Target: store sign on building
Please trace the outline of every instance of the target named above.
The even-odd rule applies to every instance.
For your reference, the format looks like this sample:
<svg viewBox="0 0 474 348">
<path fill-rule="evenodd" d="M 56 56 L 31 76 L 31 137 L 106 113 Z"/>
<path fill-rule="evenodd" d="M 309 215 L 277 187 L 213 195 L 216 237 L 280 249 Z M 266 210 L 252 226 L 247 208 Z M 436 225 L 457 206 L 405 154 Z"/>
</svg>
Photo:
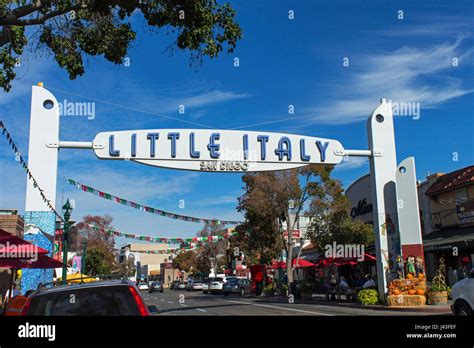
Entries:
<svg viewBox="0 0 474 348">
<path fill-rule="evenodd" d="M 373 211 L 373 207 L 371 203 L 368 204 L 366 201 L 366 198 L 362 198 L 364 199 L 358 201 L 357 206 L 353 207 L 352 206 L 351 212 L 350 214 L 353 219 L 359 216 L 363 216 L 367 214 L 371 214 Z"/>
<path fill-rule="evenodd" d="M 301 238 L 301 234 L 300 230 L 293 230 L 292 233 L 292 238 Z M 287 239 L 288 239 L 288 233 L 286 230 L 283 234 L 284 238 Z"/>
<path fill-rule="evenodd" d="M 155 130 L 135 130 L 98 133 L 94 140 L 94 150 L 98 158 L 116 160 L 129 160 L 145 164 L 167 168 L 214 172 L 242 172 L 280 170 L 300 167 L 310 164 L 337 164 L 342 161 L 344 154 L 344 149 L 339 141 L 328 139 L 280 133 L 247 131 L 216 130 L 170 129 L 157 129 Z"/>
<path fill-rule="evenodd" d="M 474 201 L 470 201 L 457 205 L 456 210 L 457 215 L 459 223 L 460 225 L 474 223 Z"/>
</svg>

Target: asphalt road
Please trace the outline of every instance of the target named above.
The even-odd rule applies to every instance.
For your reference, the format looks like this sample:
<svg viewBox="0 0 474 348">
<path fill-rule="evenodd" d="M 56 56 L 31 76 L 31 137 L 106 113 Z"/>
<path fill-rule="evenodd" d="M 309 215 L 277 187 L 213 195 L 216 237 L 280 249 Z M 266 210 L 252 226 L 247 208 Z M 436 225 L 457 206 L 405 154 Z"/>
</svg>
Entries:
<svg viewBox="0 0 474 348">
<path fill-rule="evenodd" d="M 353 308 L 324 303 L 306 304 L 298 303 L 298 299 L 293 303 L 279 303 L 259 298 L 247 296 L 231 295 L 227 296 L 221 295 L 204 294 L 200 291 L 189 292 L 182 290 L 173 290 L 165 289 L 163 293 L 157 292 L 149 293 L 143 290 L 142 295 L 147 305 L 156 305 L 160 312 L 158 315 L 190 315 L 194 316 L 205 315 L 227 316 L 230 315 L 271 315 L 280 316 L 284 315 L 313 316 L 367 315 L 381 315 L 385 316 L 410 315 L 432 315 L 435 313 L 409 312 L 401 312 L 373 309 Z"/>
</svg>

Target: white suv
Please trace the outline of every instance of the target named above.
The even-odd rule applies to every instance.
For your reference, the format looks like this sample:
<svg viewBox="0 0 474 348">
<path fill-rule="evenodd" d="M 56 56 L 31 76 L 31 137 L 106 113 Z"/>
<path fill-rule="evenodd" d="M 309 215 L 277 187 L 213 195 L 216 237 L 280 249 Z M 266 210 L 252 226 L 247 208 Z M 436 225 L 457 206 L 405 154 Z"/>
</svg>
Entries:
<svg viewBox="0 0 474 348">
<path fill-rule="evenodd" d="M 212 278 L 209 283 L 209 292 L 213 294 L 220 293 L 222 293 L 223 285 L 225 283 L 230 279 L 233 278 L 237 278 L 235 277 L 214 277 L 216 278 Z"/>
<path fill-rule="evenodd" d="M 469 278 L 465 278 L 455 283 L 452 287 L 452 291 L 451 295 L 454 303 L 450 306 L 452 310 L 455 315 L 466 316 L 473 315 L 474 309 L 474 269 L 472 269 Z"/>
</svg>

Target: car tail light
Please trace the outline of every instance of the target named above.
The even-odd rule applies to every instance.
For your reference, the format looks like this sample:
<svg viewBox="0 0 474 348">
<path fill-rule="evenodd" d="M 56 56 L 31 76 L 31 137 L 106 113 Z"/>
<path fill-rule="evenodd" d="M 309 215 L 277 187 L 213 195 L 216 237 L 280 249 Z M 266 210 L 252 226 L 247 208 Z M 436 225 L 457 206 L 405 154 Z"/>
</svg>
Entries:
<svg viewBox="0 0 474 348">
<path fill-rule="evenodd" d="M 132 294 L 138 307 L 139 311 L 141 316 L 149 316 L 150 314 L 147 307 L 139 294 L 133 286 L 129 286 L 130 291 Z"/>
<path fill-rule="evenodd" d="M 22 308 L 21 313 L 20 311 L 20 316 L 26 316 L 28 312 L 29 308 L 31 304 L 32 298 L 30 297 L 28 297 L 25 303 Z"/>
</svg>

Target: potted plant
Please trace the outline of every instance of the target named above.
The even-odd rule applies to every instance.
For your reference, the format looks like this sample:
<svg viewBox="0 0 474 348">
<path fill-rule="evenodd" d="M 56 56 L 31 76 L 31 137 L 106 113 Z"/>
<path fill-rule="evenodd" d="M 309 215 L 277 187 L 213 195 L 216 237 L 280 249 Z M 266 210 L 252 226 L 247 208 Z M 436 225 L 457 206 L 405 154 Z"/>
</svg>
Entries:
<svg viewBox="0 0 474 348">
<path fill-rule="evenodd" d="M 280 296 L 286 296 L 288 291 L 288 286 L 285 284 L 278 284 L 276 289 L 274 293 Z"/>
<path fill-rule="evenodd" d="M 361 304 L 366 305 L 374 305 L 378 304 L 379 300 L 378 298 L 378 294 L 377 290 L 373 289 L 363 289 L 358 292 L 358 300 Z"/>
<path fill-rule="evenodd" d="M 273 296 L 274 294 L 274 290 L 273 283 L 272 283 L 268 284 L 268 285 L 264 287 L 264 295 L 267 296 Z"/>
<path fill-rule="evenodd" d="M 439 260 L 439 267 L 436 272 L 429 287 L 428 294 L 428 300 L 429 304 L 434 305 L 440 305 L 447 304 L 449 294 L 451 289 L 446 283 L 445 274 L 445 262 L 443 256 Z"/>
</svg>

